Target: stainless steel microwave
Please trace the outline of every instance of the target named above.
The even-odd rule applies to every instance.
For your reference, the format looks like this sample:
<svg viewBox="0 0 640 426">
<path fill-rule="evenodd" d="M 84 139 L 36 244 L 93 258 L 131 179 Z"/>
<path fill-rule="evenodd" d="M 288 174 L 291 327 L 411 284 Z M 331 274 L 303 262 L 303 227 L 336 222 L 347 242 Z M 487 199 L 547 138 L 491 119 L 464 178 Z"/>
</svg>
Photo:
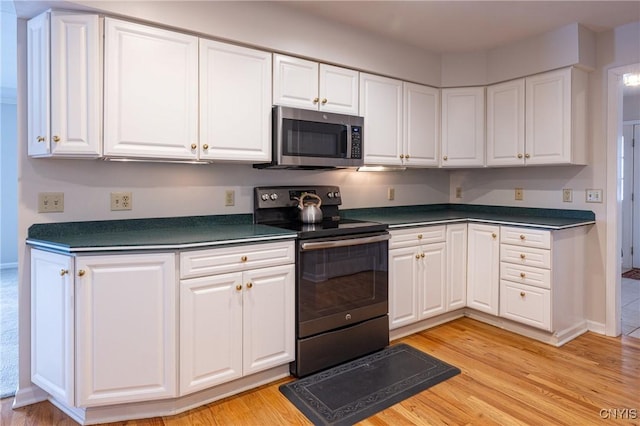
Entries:
<svg viewBox="0 0 640 426">
<path fill-rule="evenodd" d="M 360 167 L 364 164 L 363 157 L 363 117 L 278 106 L 274 106 L 272 113 L 273 124 L 272 151 L 272 163 L 254 164 L 255 168 L 268 168 L 311 169 Z"/>
</svg>

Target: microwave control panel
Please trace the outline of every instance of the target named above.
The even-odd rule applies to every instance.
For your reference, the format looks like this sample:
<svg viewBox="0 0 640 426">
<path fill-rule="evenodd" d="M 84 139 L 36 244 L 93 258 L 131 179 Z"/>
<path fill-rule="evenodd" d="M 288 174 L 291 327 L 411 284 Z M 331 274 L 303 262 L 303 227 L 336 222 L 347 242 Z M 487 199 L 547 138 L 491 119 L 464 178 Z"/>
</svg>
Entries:
<svg viewBox="0 0 640 426">
<path fill-rule="evenodd" d="M 350 158 L 358 159 L 362 159 L 362 139 L 361 130 L 362 130 L 360 126 L 351 126 L 351 154 Z"/>
</svg>

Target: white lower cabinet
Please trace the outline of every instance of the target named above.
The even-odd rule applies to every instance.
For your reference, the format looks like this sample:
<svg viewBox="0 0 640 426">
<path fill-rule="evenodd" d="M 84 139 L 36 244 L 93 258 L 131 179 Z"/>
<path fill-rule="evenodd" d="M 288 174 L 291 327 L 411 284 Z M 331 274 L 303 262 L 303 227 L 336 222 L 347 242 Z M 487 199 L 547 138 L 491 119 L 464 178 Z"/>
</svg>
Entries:
<svg viewBox="0 0 640 426">
<path fill-rule="evenodd" d="M 181 277 L 194 277 L 180 280 L 180 394 L 185 395 L 280 365 L 293 361 L 295 356 L 294 343 L 294 293 L 295 275 L 293 242 L 287 242 L 234 247 L 236 248 L 203 250 L 181 253 Z M 206 271 L 224 271 L 224 273 L 200 276 Z"/>
<path fill-rule="evenodd" d="M 389 279 L 390 283 L 389 306 L 390 329 L 394 329 L 431 317 L 441 314 L 447 311 L 446 299 L 447 295 L 447 266 L 446 225 L 421 228 L 413 228 L 406 230 L 391 230 L 391 238 L 389 246 Z"/>
<path fill-rule="evenodd" d="M 446 302 L 447 312 L 466 307 L 467 291 L 467 223 L 461 223 L 459 224 L 449 224 L 446 229 L 447 257 L 447 285 Z"/>
<path fill-rule="evenodd" d="M 177 396 L 175 344 L 176 327 L 175 286 L 176 282 L 174 253 L 138 254 L 75 257 L 31 249 L 32 321 L 32 381 L 62 402 L 71 406 L 86 407 L 161 399 Z"/>
<path fill-rule="evenodd" d="M 497 316 L 499 312 L 499 272 L 500 226 L 474 223 L 469 223 L 468 228 L 467 293 L 467 306 L 471 308 Z"/>
</svg>

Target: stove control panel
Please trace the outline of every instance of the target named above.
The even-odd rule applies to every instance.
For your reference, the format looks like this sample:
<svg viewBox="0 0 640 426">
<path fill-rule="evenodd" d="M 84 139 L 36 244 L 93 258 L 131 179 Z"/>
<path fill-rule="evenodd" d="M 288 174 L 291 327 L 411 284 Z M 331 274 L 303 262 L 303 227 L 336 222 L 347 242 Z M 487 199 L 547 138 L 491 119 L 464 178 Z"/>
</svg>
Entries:
<svg viewBox="0 0 640 426">
<path fill-rule="evenodd" d="M 322 205 L 329 206 L 337 206 L 341 205 L 341 194 L 338 186 L 296 186 L 292 187 L 284 186 L 279 186 L 275 187 L 254 187 L 254 209 L 260 209 L 294 207 L 298 205 L 297 199 L 304 193 L 311 193 L 320 196 L 322 200 Z"/>
</svg>

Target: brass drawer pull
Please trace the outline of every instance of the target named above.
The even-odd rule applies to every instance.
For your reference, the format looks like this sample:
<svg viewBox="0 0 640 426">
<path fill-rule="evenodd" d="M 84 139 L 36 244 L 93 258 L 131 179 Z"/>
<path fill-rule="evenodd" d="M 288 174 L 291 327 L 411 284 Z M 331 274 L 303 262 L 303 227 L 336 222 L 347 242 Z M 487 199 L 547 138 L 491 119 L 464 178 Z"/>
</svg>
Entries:
<svg viewBox="0 0 640 426">
<path fill-rule="evenodd" d="M 526 274 L 522 272 L 520 273 L 520 277 L 524 279 L 526 276 Z"/>
<path fill-rule="evenodd" d="M 248 258 L 247 256 L 242 256 L 241 259 L 242 262 L 247 262 Z"/>
<path fill-rule="evenodd" d="M 524 241 L 526 239 L 525 235 L 521 234 L 519 238 Z"/>
<path fill-rule="evenodd" d="M 520 257 L 523 261 L 526 257 L 525 254 L 520 254 Z"/>
<path fill-rule="evenodd" d="M 525 297 L 525 292 L 520 292 L 520 296 L 523 297 Z"/>
<path fill-rule="evenodd" d="M 83 276 L 84 276 L 86 272 L 84 271 L 86 270 L 79 270 L 78 272 L 78 276 L 82 277 Z"/>
</svg>

